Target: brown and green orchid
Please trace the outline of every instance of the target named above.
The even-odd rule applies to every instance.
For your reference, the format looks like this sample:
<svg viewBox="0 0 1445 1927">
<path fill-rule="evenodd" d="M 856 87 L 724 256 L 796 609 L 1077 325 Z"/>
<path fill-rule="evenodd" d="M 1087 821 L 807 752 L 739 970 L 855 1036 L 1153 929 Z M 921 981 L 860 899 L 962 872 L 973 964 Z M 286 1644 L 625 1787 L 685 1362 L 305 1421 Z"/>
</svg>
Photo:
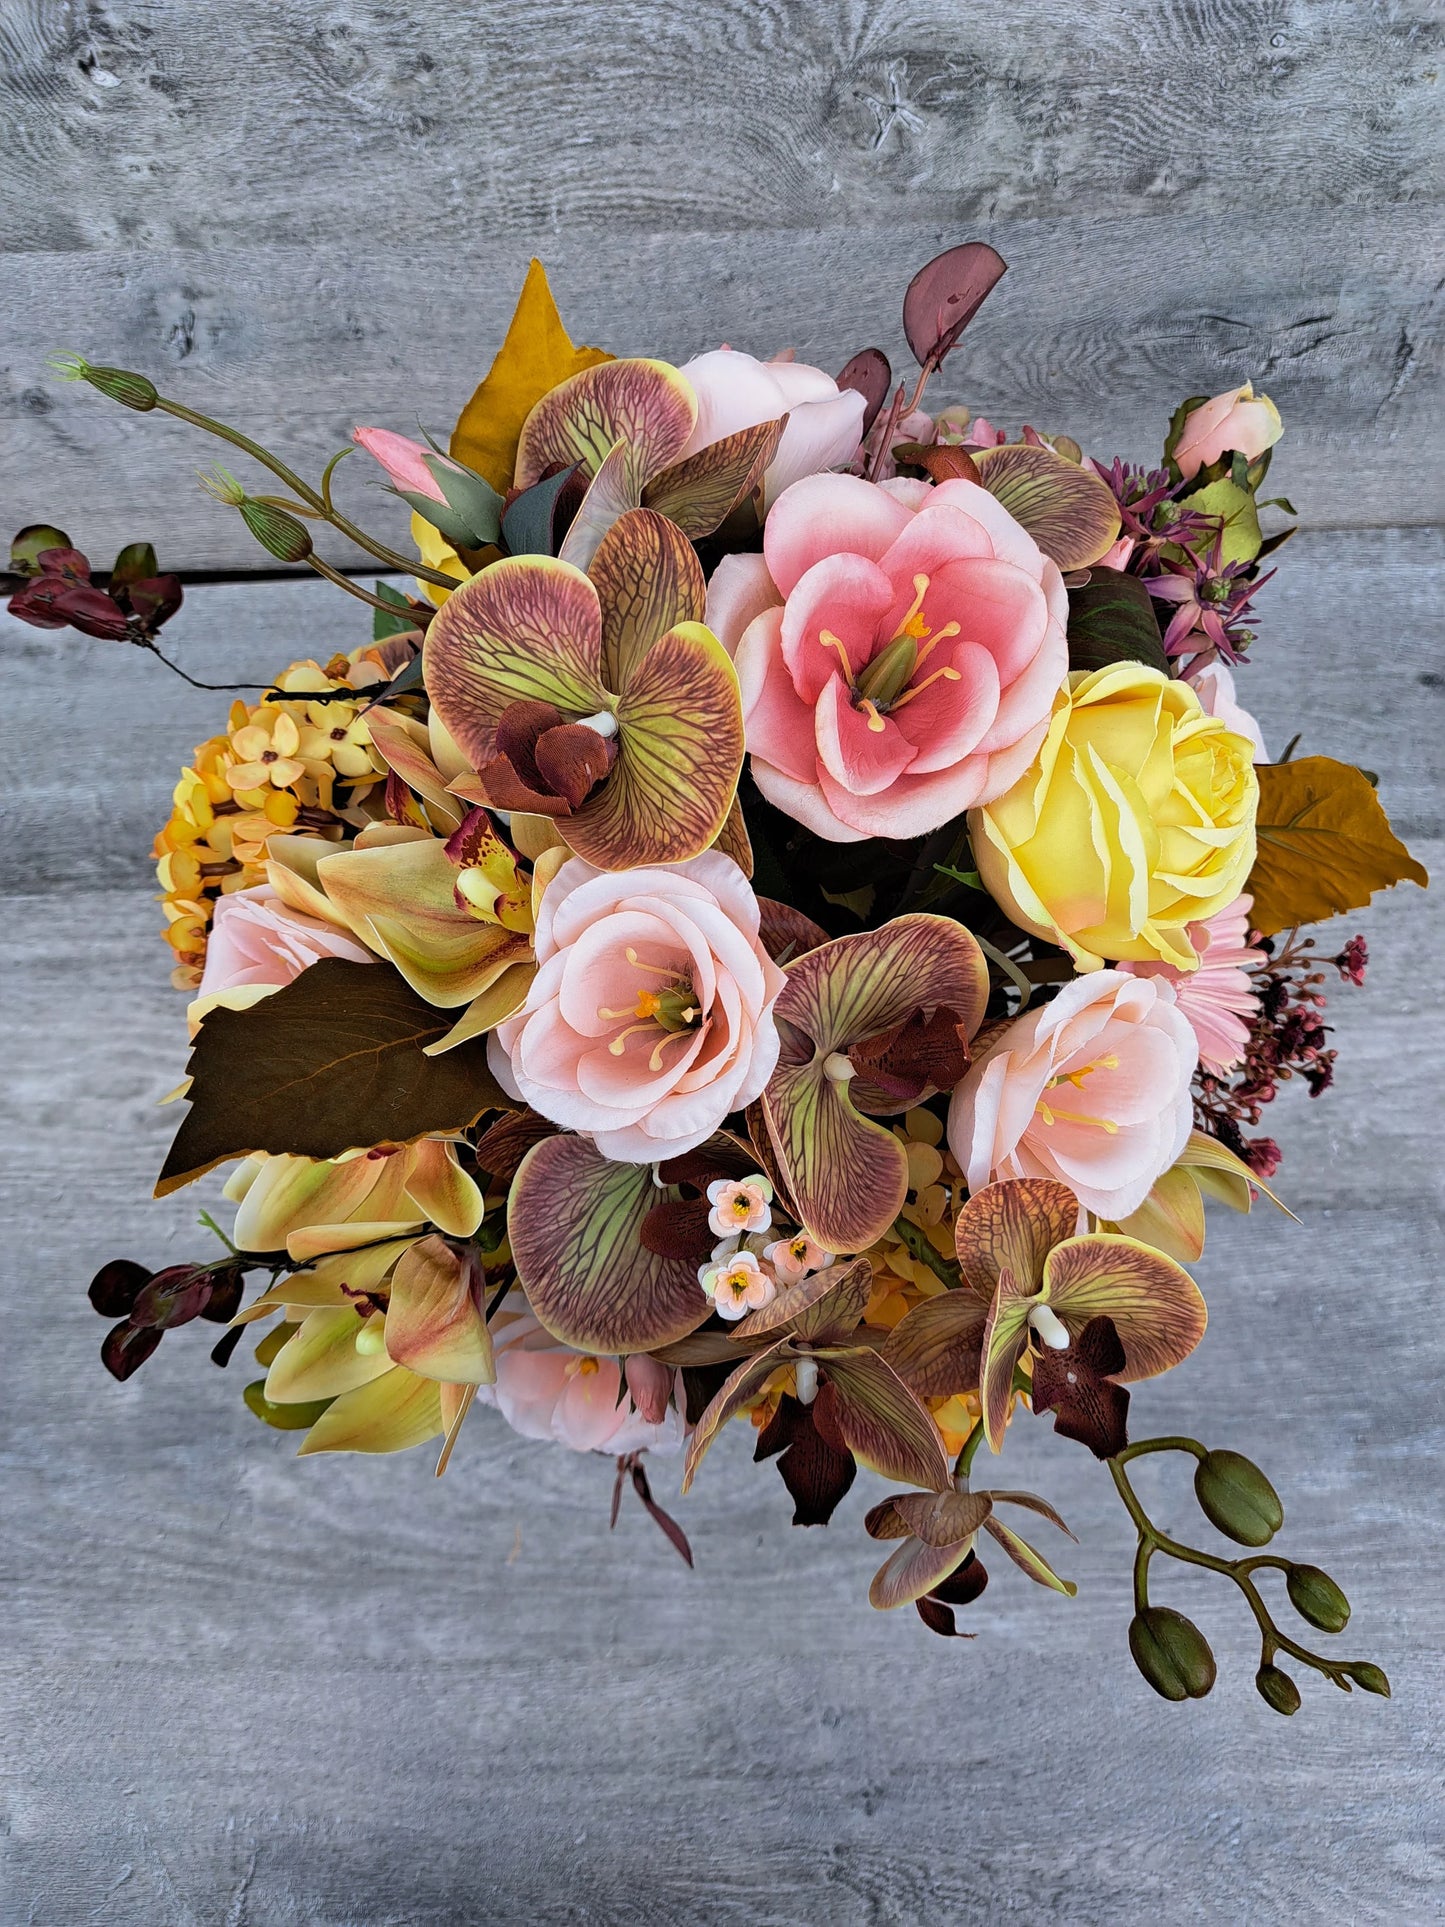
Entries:
<svg viewBox="0 0 1445 1927">
<path fill-rule="evenodd" d="M 761 1118 L 784 1184 L 808 1233 L 826 1249 L 841 1253 L 861 1251 L 882 1235 L 897 1217 L 907 1195 L 907 1152 L 897 1136 L 872 1118 L 906 1110 L 936 1090 L 951 1088 L 969 1063 L 968 1043 L 982 1020 L 988 994 L 987 962 L 972 935 L 951 919 L 910 913 L 882 927 L 821 945 L 788 965 L 788 981 L 774 1009 L 782 1044 L 777 1068 L 760 1101 Z"/>
<path fill-rule="evenodd" d="M 1023 1491 L 971 1491 L 965 1478 L 947 1480 L 924 1489 L 890 1495 L 868 1512 L 864 1527 L 875 1540 L 901 1542 L 872 1579 L 869 1601 L 881 1611 L 912 1603 L 932 1631 L 954 1634 L 952 1607 L 970 1602 L 981 1593 L 988 1578 L 976 1561 L 977 1533 L 985 1530 L 1032 1580 L 1071 1598 L 1078 1592 L 1074 1583 L 1058 1576 L 1042 1554 L 996 1516 L 998 1504 L 1014 1505 L 1043 1516 L 1071 1538 L 1075 1537 L 1055 1510 L 1039 1496 Z M 962 1584 L 951 1582 L 968 1568 Z"/>
<path fill-rule="evenodd" d="M 777 449 L 787 417 L 741 430 L 684 458 L 682 453 L 697 421 L 697 400 L 685 376 L 666 362 L 624 358 L 589 367 L 570 377 L 538 401 L 521 428 L 514 481 L 523 490 L 579 465 L 588 487 L 558 552 L 563 559 L 586 569 L 607 531 L 628 511 L 646 506 L 666 516 L 690 539 L 710 535 L 758 486 Z"/>
<path fill-rule="evenodd" d="M 425 682 L 435 712 L 476 773 L 475 785 L 457 779 L 451 787 L 472 802 L 555 817 L 570 848 L 602 870 L 684 861 L 712 845 L 729 818 L 743 755 L 741 700 L 732 663 L 702 620 L 705 584 L 692 547 L 673 522 L 643 508 L 623 515 L 598 546 L 588 574 L 564 560 L 534 556 L 499 561 L 451 596 L 429 629 L 425 649 Z"/>
<path fill-rule="evenodd" d="M 1100 1376 L 1130 1382 L 1158 1375 L 1183 1361 L 1200 1341 L 1208 1319 L 1205 1304 L 1192 1278 L 1175 1260 L 1128 1237 L 1102 1233 L 1076 1234 L 1080 1208 L 1072 1189 L 1051 1180 L 1021 1179 L 991 1184 L 968 1199 L 956 1219 L 956 1243 L 964 1290 L 972 1294 L 980 1351 L 979 1385 L 985 1434 L 993 1451 L 1001 1450 L 1018 1366 L 1027 1353 L 1062 1352 L 1079 1343 L 1094 1320 L 1109 1321 L 1123 1353 L 1123 1365 L 1112 1367 L 1091 1352 L 1083 1365 Z"/>
</svg>

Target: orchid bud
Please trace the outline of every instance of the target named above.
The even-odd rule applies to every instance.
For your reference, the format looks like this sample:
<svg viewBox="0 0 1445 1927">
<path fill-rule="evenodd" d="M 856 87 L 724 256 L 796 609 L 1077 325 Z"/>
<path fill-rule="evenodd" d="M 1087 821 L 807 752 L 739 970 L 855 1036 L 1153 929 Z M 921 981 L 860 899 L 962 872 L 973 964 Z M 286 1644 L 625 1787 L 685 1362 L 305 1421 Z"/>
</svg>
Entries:
<svg viewBox="0 0 1445 1927">
<path fill-rule="evenodd" d="M 1131 1653 L 1139 1670 L 1157 1693 L 1174 1702 L 1205 1697 L 1215 1684 L 1216 1668 L 1211 1648 L 1200 1629 L 1176 1610 L 1160 1607 L 1146 1607 L 1134 1615 L 1128 1634 Z"/>
<path fill-rule="evenodd" d="M 1256 1547 L 1268 1543 L 1283 1523 L 1283 1507 L 1272 1485 L 1258 1467 L 1238 1453 L 1225 1450 L 1207 1452 L 1197 1465 L 1194 1481 L 1196 1498 L 1212 1525 L 1238 1543 Z"/>
<path fill-rule="evenodd" d="M 624 1361 L 624 1376 L 633 1403 L 642 1418 L 651 1425 L 661 1423 L 665 1417 L 673 1387 L 673 1369 L 645 1353 L 633 1353 Z"/>
<path fill-rule="evenodd" d="M 1319 1629 L 1333 1634 L 1342 1632 L 1350 1617 L 1350 1606 L 1342 1590 L 1330 1576 L 1317 1567 L 1297 1565 L 1288 1569 L 1286 1582 L 1288 1595 L 1295 1608 L 1307 1622 Z"/>
<path fill-rule="evenodd" d="M 1292 1716 L 1301 1706 L 1301 1697 L 1297 1684 L 1286 1672 L 1267 1662 L 1259 1668 L 1255 1680 L 1256 1690 L 1274 1710 L 1285 1716 Z"/>
</svg>

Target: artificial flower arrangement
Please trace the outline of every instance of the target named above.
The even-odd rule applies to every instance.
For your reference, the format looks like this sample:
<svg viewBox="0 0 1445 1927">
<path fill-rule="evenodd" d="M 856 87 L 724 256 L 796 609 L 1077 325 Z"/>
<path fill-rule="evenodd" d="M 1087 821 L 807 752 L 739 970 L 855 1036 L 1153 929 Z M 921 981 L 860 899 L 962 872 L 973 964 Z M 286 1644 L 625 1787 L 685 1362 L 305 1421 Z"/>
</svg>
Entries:
<svg viewBox="0 0 1445 1927">
<path fill-rule="evenodd" d="M 347 655 L 295 661 L 195 752 L 155 848 L 176 984 L 190 995 L 189 1105 L 156 1186 L 162 1196 L 223 1165 L 236 1220 L 216 1258 L 157 1271 L 118 1259 L 91 1283 L 107 1369 L 125 1379 L 180 1325 L 224 1323 L 216 1364 L 261 1333 L 245 1403 L 312 1453 L 438 1446 L 442 1472 L 473 1404 L 492 1404 L 519 1433 L 615 1458 L 613 1521 L 626 1479 L 690 1564 L 686 1537 L 653 1497 L 644 1461 L 680 1457 L 684 1492 L 727 1422 L 750 1423 L 805 1525 L 826 1522 L 864 1464 L 894 1486 L 863 1522 L 888 1551 L 869 1596 L 947 1636 L 986 1583 L 985 1543 L 1046 1588 L 1076 1590 L 1019 1529 L 1029 1514 L 1067 1531 L 1048 1500 L 979 1479 L 1013 1426 L 1040 1416 L 1105 1463 L 1138 1534 L 1129 1647 L 1148 1683 L 1171 1700 L 1207 1694 L 1216 1665 L 1202 1632 L 1151 1590 L 1163 1559 L 1207 1567 L 1236 1584 L 1260 1626 L 1259 1693 L 1283 1714 L 1300 1704 L 1283 1660 L 1385 1694 L 1380 1667 L 1316 1654 L 1281 1626 L 1258 1581 L 1272 1570 L 1307 1625 L 1337 1634 L 1350 1609 L 1330 1576 L 1266 1550 L 1283 1517 L 1267 1477 L 1239 1453 L 1172 1436 L 1129 1441 L 1130 1386 L 1177 1366 L 1205 1335 L 1206 1305 L 1186 1266 L 1204 1249 L 1206 1200 L 1247 1212 L 1281 1157 L 1253 1128 L 1283 1080 L 1330 1084 L 1324 980 L 1364 981 L 1363 940 L 1322 959 L 1301 930 L 1423 871 L 1393 835 L 1367 774 L 1319 755 L 1271 761 L 1231 678 L 1248 653 L 1263 562 L 1291 532 L 1262 533 L 1259 493 L 1282 422 L 1249 384 L 1180 405 L 1154 468 L 1088 457 L 1066 434 L 1008 436 L 958 407 L 927 415 L 923 394 L 1005 267 L 990 247 L 968 243 L 928 264 L 907 289 L 902 328 L 921 370 L 910 392 L 870 348 L 840 374 L 721 348 L 680 366 L 573 346 L 534 262 L 505 342 L 443 451 L 376 427 L 354 432 L 411 510 L 419 561 L 370 536 L 333 502 L 334 457 L 316 486 L 237 431 L 165 399 L 146 377 L 68 357 L 62 371 L 137 412 L 165 411 L 233 444 L 283 485 L 258 494 L 218 469 L 206 481 L 275 558 L 312 567 L 372 609 L 373 637 Z M 152 650 L 182 591 L 139 543 L 100 581 L 59 529 L 16 537 L 12 614 Z M 1129 1476 L 1136 1457 L 1183 1453 L 1206 1519 L 1246 1552 L 1228 1559 L 1178 1540 L 1150 1519 Z M 416 581 L 363 587 L 315 554 L 318 524 Z"/>
</svg>

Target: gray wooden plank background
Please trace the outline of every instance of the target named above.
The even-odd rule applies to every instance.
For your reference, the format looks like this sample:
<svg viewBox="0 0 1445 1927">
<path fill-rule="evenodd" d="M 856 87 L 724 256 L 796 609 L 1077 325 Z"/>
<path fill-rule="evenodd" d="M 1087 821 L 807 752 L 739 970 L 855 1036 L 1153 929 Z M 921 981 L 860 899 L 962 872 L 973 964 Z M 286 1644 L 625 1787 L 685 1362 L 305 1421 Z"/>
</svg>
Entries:
<svg viewBox="0 0 1445 1927">
<path fill-rule="evenodd" d="M 1306 1222 L 1214 1220 L 1201 1276 L 1213 1322 L 1197 1356 L 1135 1401 L 1140 1429 L 1191 1429 L 1259 1456 L 1287 1498 L 1287 1546 L 1335 1570 L 1355 1602 L 1349 1642 L 1391 1671 L 1392 1703 L 1312 1689 L 1288 1725 L 1254 1697 L 1248 1625 L 1211 1588 L 1177 1586 L 1221 1653 L 1221 1686 L 1198 1707 L 1158 1702 L 1127 1666 L 1128 1531 L 1101 1471 L 1039 1424 L 1010 1436 L 1008 1465 L 1055 1498 L 1083 1541 L 1060 1557 L 1082 1590 L 1068 1603 L 997 1571 L 967 1647 L 869 1609 L 861 1482 L 828 1532 L 791 1532 L 781 1486 L 729 1436 L 681 1511 L 699 1558 L 689 1575 L 635 1510 L 606 1534 L 610 1465 L 522 1443 L 484 1412 L 439 1486 L 425 1459 L 294 1461 L 182 1333 L 125 1388 L 104 1379 L 83 1284 L 104 1256 L 184 1257 L 209 1189 L 149 1204 L 184 1046 L 144 860 L 178 763 L 225 709 L 118 648 L 0 622 L 4 1090 L 0 1100 L 0 1574 L 0 1923 L 23 1923 L 752 1922 L 1418 1922 L 1441 1917 L 1441 1393 L 1439 1100 L 1445 1053 L 1431 968 L 1445 937 L 1437 901 L 1407 887 L 1360 918 L 1376 954 L 1368 989 L 1336 998 L 1340 1081 L 1323 1100 L 1277 1105 L 1285 1191 Z M 681 357 L 720 338 L 765 352 L 787 340 L 832 366 L 871 339 L 895 352 L 897 288 L 937 246 L 984 235 L 1013 263 L 961 355 L 950 392 L 1004 421 L 1068 429 L 1099 451 L 1148 456 L 1178 395 L 1253 373 L 1290 423 L 1274 472 L 1307 524 L 1263 598 L 1259 658 L 1241 679 L 1269 737 L 1366 763 L 1422 860 L 1441 862 L 1441 406 L 1440 13 L 1422 0 L 1168 0 L 1136 5 L 767 0 L 449 7 L 440 0 L 0 0 L 0 530 L 46 515 L 95 552 L 153 534 L 170 566 L 247 571 L 263 558 L 188 481 L 206 446 L 45 378 L 44 355 L 64 346 L 145 368 L 188 404 L 240 419 L 317 467 L 357 418 L 443 428 L 488 361 L 529 252 L 542 252 L 578 337 Z M 174 637 L 192 674 L 239 681 L 361 637 L 365 616 L 310 580 L 196 588 Z M 351 502 L 374 518 L 386 503 L 350 477 Z"/>
</svg>

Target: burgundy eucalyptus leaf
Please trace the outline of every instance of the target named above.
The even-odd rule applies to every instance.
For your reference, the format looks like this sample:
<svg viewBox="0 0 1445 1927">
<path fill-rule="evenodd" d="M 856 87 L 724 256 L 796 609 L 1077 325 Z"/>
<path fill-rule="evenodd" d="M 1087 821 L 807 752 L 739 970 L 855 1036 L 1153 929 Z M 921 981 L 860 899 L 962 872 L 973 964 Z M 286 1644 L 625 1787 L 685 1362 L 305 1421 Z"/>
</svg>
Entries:
<svg viewBox="0 0 1445 1927">
<path fill-rule="evenodd" d="M 159 1326 L 137 1325 L 125 1318 L 108 1332 L 101 1345 L 101 1360 L 107 1371 L 120 1382 L 127 1380 L 155 1352 L 164 1334 Z"/>
<path fill-rule="evenodd" d="M 228 1325 L 240 1308 L 244 1290 L 244 1271 L 238 1263 L 210 1273 L 210 1294 L 200 1314 L 205 1321 Z"/>
<path fill-rule="evenodd" d="M 153 1326 L 160 1330 L 175 1329 L 198 1317 L 207 1305 L 211 1292 L 211 1275 L 203 1266 L 179 1265 L 166 1268 L 152 1276 L 137 1296 L 131 1312 L 132 1321 L 139 1326 Z"/>
<path fill-rule="evenodd" d="M 903 303 L 903 326 L 910 348 L 921 366 L 939 367 L 957 342 L 970 320 L 1006 271 L 1006 263 L 992 247 L 982 242 L 969 242 L 946 251 L 925 265 L 910 282 Z"/>
<path fill-rule="evenodd" d="M 865 439 L 888 396 L 892 380 L 891 367 L 887 357 L 879 348 L 868 348 L 853 356 L 836 378 L 839 390 L 852 390 L 863 395 L 866 405 L 860 434 Z"/>
<path fill-rule="evenodd" d="M 149 1268 L 129 1260 L 114 1260 L 101 1267 L 92 1280 L 88 1289 L 89 1300 L 94 1310 L 102 1316 L 112 1319 L 128 1317 L 140 1292 L 149 1282 L 152 1275 Z"/>
</svg>

